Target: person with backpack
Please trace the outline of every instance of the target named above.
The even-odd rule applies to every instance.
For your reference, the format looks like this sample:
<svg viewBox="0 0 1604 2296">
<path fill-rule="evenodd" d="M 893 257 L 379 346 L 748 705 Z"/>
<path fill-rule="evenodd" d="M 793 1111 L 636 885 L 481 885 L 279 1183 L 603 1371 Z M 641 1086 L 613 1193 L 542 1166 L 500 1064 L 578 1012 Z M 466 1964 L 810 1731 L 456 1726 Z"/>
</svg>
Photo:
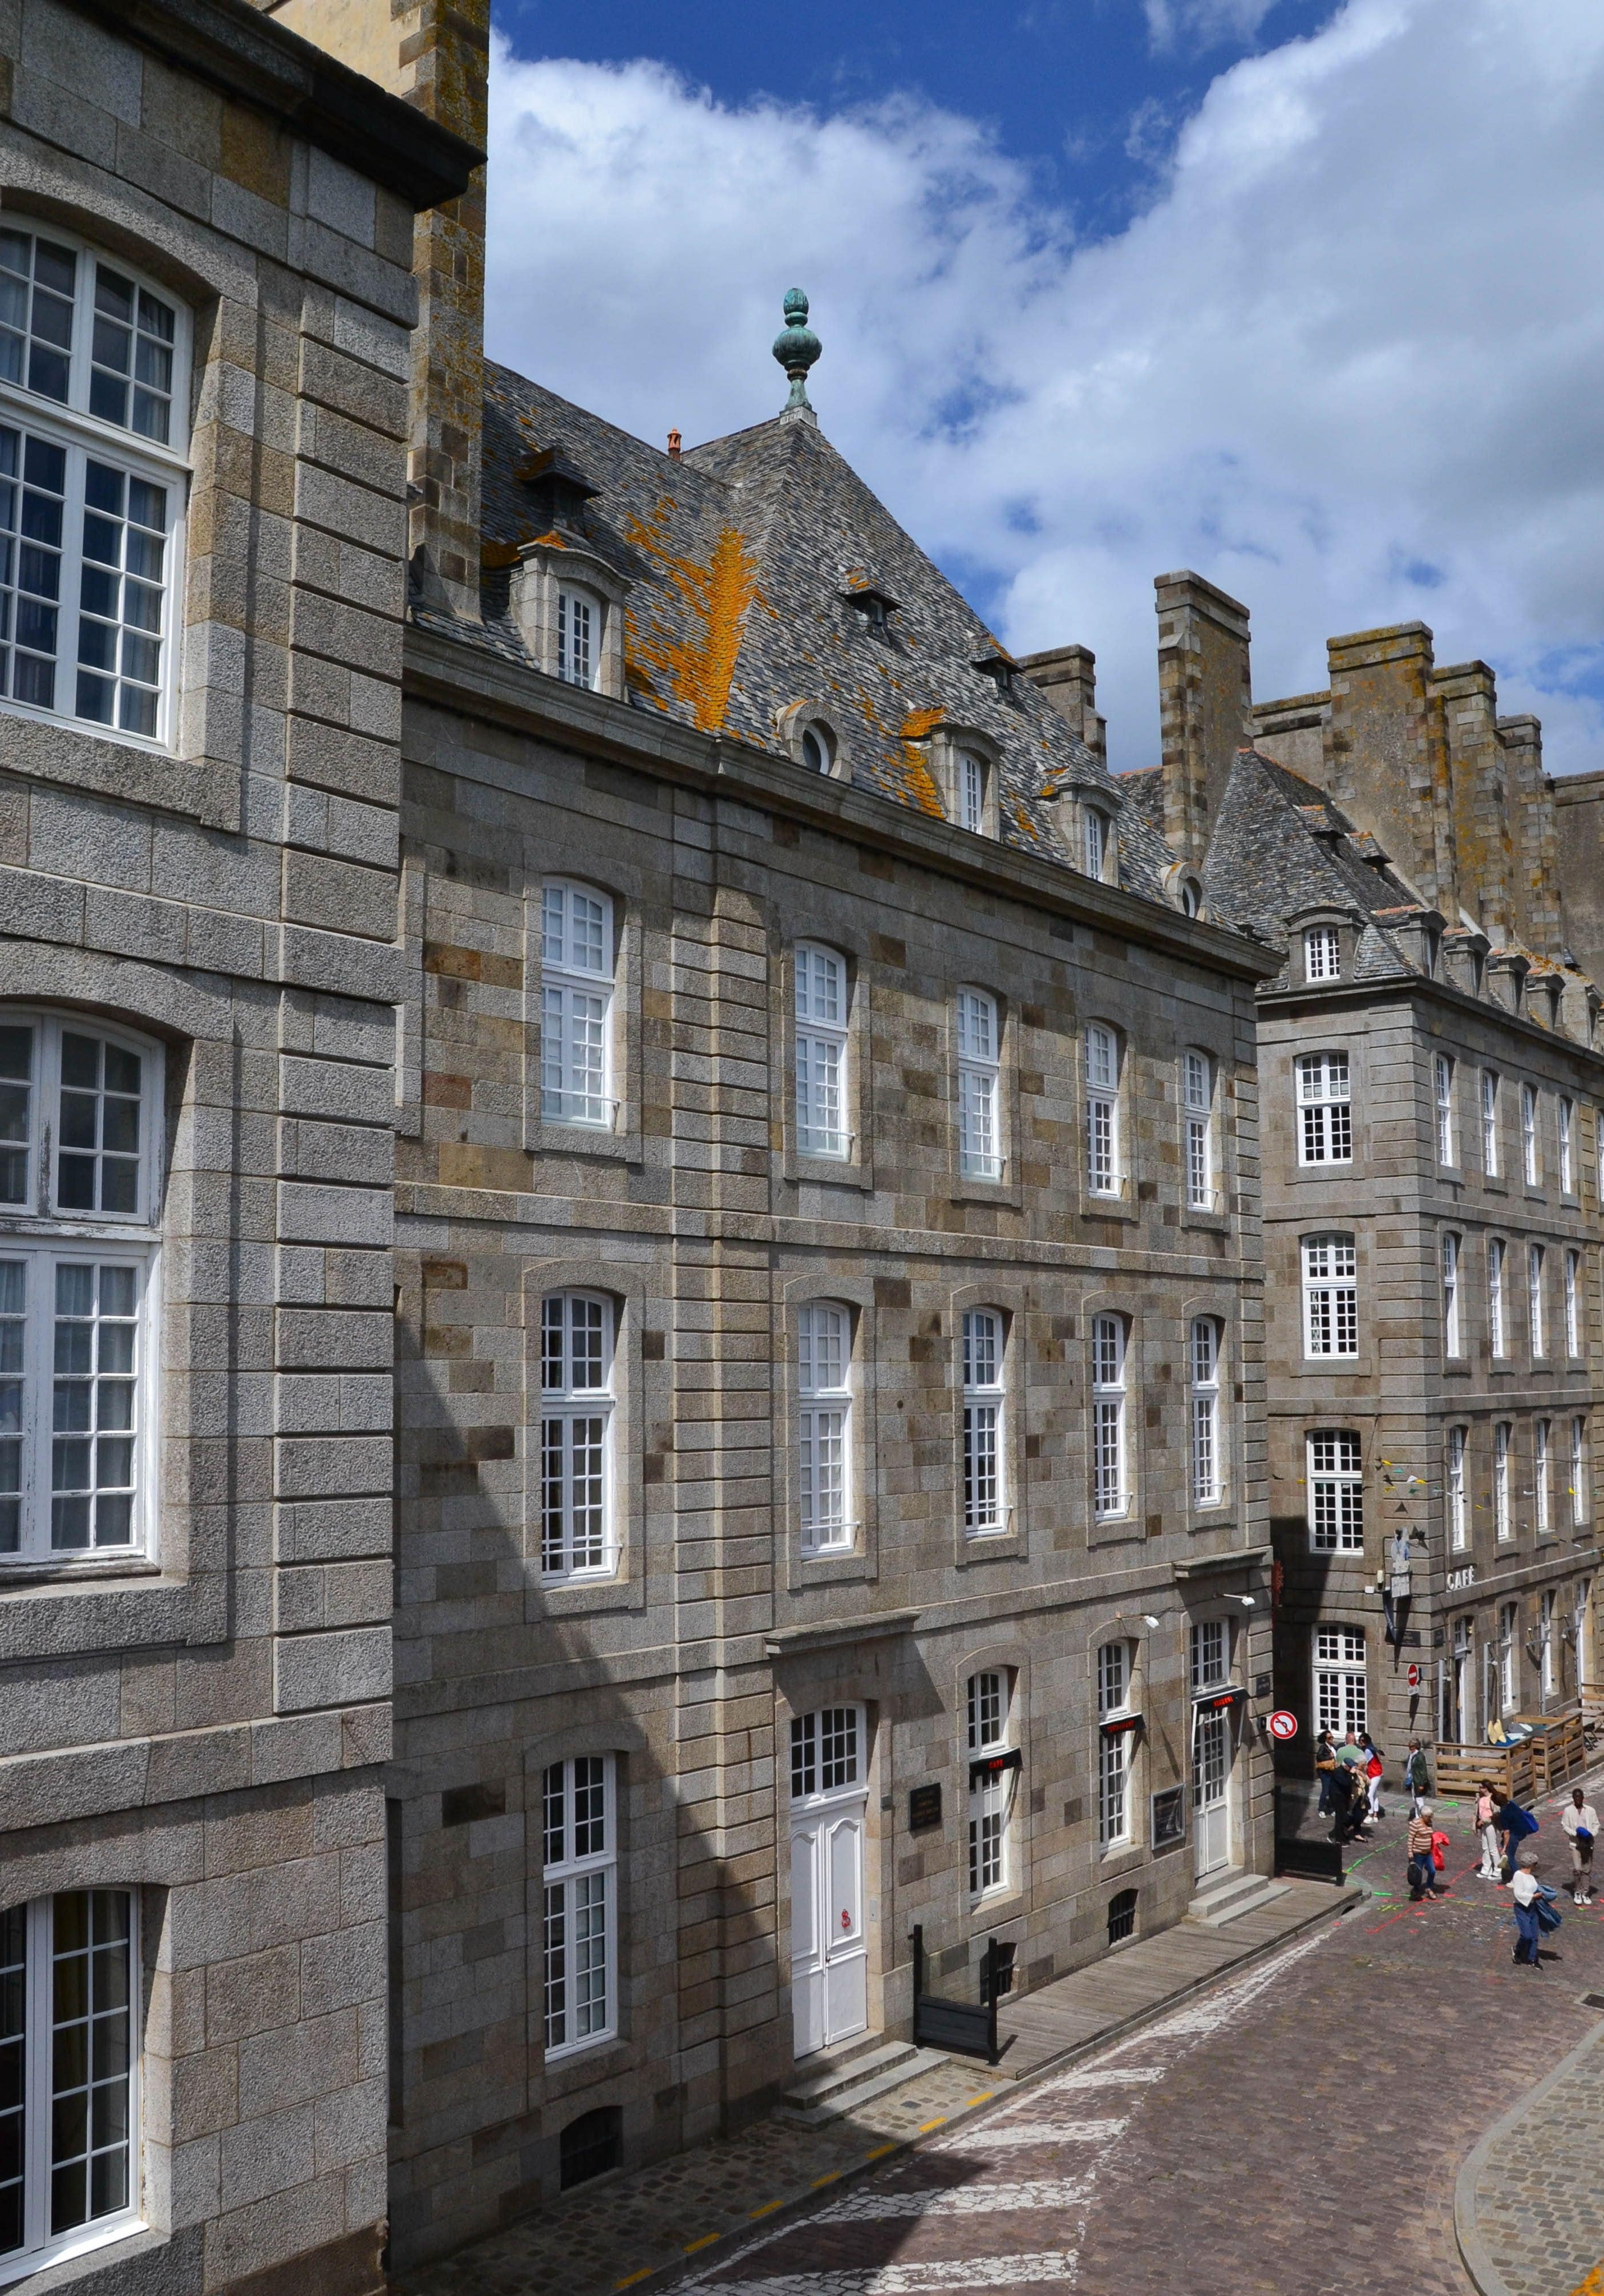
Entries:
<svg viewBox="0 0 1604 2296">
<path fill-rule="evenodd" d="M 1494 1824 L 1498 1839 L 1502 1859 L 1501 1881 L 1508 1882 L 1513 1874 L 1518 1853 L 1528 1836 L 1534 1834 L 1538 1829 L 1538 1819 L 1511 1796 L 1495 1789 Z"/>
<path fill-rule="evenodd" d="M 1431 1824 L 1432 1804 L 1421 1804 L 1408 1826 L 1407 1843 L 1409 1857 L 1407 1875 L 1411 1901 L 1417 1903 L 1443 1895 L 1438 1887 L 1434 1831 Z"/>
<path fill-rule="evenodd" d="M 1501 1879 L 1501 1859 L 1496 1826 L 1494 1791 L 1491 1782 L 1483 1780 L 1479 1784 L 1475 1805 L 1473 1823 L 1481 1842 L 1482 1860 L 1477 1877 L 1496 1882 Z"/>
<path fill-rule="evenodd" d="M 1431 1793 L 1431 1785 L 1426 1755 L 1418 1738 L 1412 1738 L 1409 1742 L 1409 1751 L 1404 1767 L 1404 1782 L 1411 1793 L 1411 1816 L 1419 1815 L 1421 1798 Z"/>
<path fill-rule="evenodd" d="M 1571 1802 L 1561 1813 L 1561 1827 L 1570 1841 L 1572 1855 L 1572 1899 L 1576 1906 L 1587 1906 L 1592 1903 L 1592 1875 L 1593 1848 L 1599 1823 L 1596 1809 L 1587 1801 L 1582 1787 L 1573 1788 Z"/>
</svg>

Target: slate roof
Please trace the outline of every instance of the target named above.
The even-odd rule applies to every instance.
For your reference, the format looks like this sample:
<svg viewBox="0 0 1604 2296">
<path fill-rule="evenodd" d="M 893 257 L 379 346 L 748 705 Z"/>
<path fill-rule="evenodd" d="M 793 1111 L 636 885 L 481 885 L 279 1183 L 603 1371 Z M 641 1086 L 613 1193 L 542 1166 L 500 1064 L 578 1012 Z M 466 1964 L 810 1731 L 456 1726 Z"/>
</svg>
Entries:
<svg viewBox="0 0 1604 2296">
<path fill-rule="evenodd" d="M 581 504 L 569 486 L 555 532 L 570 533 L 629 583 L 625 642 L 627 691 L 634 705 L 785 755 L 778 715 L 799 701 L 822 709 L 836 731 L 851 780 L 915 809 L 941 817 L 943 799 L 929 768 L 929 734 L 938 723 L 955 722 L 989 738 L 998 756 L 1002 841 L 1060 861 L 1072 860 L 1053 799 L 1076 786 L 1096 788 L 1117 816 L 1120 879 L 1128 890 L 1158 899 L 1173 857 L 1150 821 L 1022 672 L 1006 696 L 975 660 L 1002 652 L 993 635 L 812 422 L 784 415 L 687 451 L 677 460 L 505 368 L 487 365 L 483 480 L 485 562 L 482 630 L 414 601 L 419 622 L 520 660 L 531 660 L 508 610 L 509 574 L 520 545 L 552 529 L 551 502 L 531 464 L 581 474 L 597 491 Z M 841 593 L 869 585 L 897 603 L 880 631 Z"/>
</svg>

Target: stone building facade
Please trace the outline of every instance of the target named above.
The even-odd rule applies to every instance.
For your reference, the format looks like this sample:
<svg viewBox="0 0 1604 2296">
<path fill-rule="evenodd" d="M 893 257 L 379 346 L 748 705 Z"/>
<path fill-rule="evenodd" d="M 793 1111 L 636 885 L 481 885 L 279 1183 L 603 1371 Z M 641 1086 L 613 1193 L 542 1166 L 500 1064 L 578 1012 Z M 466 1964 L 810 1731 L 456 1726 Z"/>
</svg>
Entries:
<svg viewBox="0 0 1604 2296">
<path fill-rule="evenodd" d="M 1599 1379 L 1600 1111 L 1604 1091 L 1599 989 L 1576 963 L 1562 863 L 1560 792 L 1543 773 L 1537 722 L 1498 715 L 1493 674 L 1481 662 L 1439 669 L 1421 624 L 1332 639 L 1329 691 L 1255 706 L 1249 693 L 1247 610 L 1193 575 L 1158 584 L 1164 766 L 1125 784 L 1201 870 L 1216 912 L 1259 928 L 1288 952 L 1284 970 L 1259 990 L 1271 1498 L 1279 1584 L 1277 1694 L 1312 1730 L 1368 1722 L 1396 1769 L 1410 1736 L 1481 1743 L 1490 1722 L 1574 1705 L 1580 1680 L 1597 1680 L 1594 1615 L 1600 1553 L 1590 1453 Z"/>
<path fill-rule="evenodd" d="M 397 910 L 400 716 L 414 214 L 467 188 L 476 152 L 234 0 L 7 0 L 0 28 L 0 2279 L 108 2290 L 363 2292 L 375 2285 L 387 2210 L 385 1767 L 390 1750 L 393 1014 L 405 983 Z"/>
</svg>

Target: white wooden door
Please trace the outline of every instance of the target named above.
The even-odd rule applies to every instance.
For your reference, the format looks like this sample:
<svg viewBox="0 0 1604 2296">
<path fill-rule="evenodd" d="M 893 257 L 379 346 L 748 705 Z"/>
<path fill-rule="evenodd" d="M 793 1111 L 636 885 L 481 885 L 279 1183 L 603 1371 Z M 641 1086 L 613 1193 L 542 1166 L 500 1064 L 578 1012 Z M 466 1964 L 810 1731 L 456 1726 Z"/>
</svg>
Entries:
<svg viewBox="0 0 1604 2296">
<path fill-rule="evenodd" d="M 1231 1715 L 1225 1711 L 1197 1713 L 1194 1722 L 1193 1769 L 1193 1800 L 1196 1874 L 1199 1879 L 1228 1865 L 1231 1857 L 1230 1774 L 1231 1768 Z"/>
<path fill-rule="evenodd" d="M 867 2025 L 867 1942 L 863 1893 L 865 1800 L 861 1798 L 795 1816 L 791 1834 L 791 1927 L 794 2049 L 798 2059 L 862 2032 Z"/>
</svg>

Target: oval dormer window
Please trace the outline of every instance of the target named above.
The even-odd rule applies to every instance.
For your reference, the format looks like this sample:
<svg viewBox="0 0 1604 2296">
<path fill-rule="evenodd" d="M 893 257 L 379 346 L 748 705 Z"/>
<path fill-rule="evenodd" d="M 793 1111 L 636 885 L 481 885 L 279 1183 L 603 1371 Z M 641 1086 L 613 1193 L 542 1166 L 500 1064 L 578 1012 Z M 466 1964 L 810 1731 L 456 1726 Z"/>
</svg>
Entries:
<svg viewBox="0 0 1604 2296">
<path fill-rule="evenodd" d="M 802 761 L 808 769 L 822 775 L 829 775 L 833 767 L 836 752 L 834 738 L 827 726 L 821 721 L 812 721 L 801 732 L 800 745 Z"/>
<path fill-rule="evenodd" d="M 600 600 L 585 591 L 564 586 L 558 592 L 558 676 L 563 680 L 593 690 L 596 685 L 600 661 L 602 608 Z"/>
<path fill-rule="evenodd" d="M 1182 880 L 1179 890 L 1180 906 L 1184 915 L 1194 918 L 1200 914 L 1202 905 L 1202 889 L 1196 879 L 1188 877 Z"/>
</svg>

